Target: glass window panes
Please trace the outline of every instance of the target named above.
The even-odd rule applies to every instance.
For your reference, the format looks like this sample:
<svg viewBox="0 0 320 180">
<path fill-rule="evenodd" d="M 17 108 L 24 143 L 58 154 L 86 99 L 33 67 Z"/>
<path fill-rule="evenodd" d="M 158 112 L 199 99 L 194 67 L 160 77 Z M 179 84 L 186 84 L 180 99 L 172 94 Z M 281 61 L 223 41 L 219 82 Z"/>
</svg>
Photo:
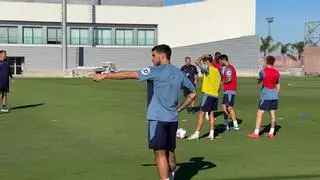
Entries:
<svg viewBox="0 0 320 180">
<path fill-rule="evenodd" d="M 26 27 L 24 27 L 23 30 L 23 43 L 26 44 L 32 44 L 33 41 L 32 40 L 33 37 L 32 36 L 33 32 L 32 34 L 32 28 Z"/>
<path fill-rule="evenodd" d="M 47 44 L 61 44 L 62 38 L 62 33 L 61 28 L 51 27 L 50 26 L 47 30 Z"/>
<path fill-rule="evenodd" d="M 24 27 L 23 30 L 23 43 L 26 44 L 42 44 L 43 40 L 43 32 L 41 27 Z"/>
<path fill-rule="evenodd" d="M 96 29 L 95 32 L 95 44 L 100 45 L 111 45 L 112 43 L 112 30 L 110 29 Z"/>
<path fill-rule="evenodd" d="M 116 30 L 116 44 L 119 45 L 124 45 L 124 30 Z"/>
<path fill-rule="evenodd" d="M 80 34 L 79 29 L 71 29 L 71 33 L 70 34 L 71 36 L 70 39 L 71 37 L 70 42 L 72 44 L 80 44 Z"/>
<path fill-rule="evenodd" d="M 138 30 L 138 45 L 145 45 L 145 40 L 146 42 L 145 37 L 146 39 L 145 35 L 146 37 L 145 32 L 144 30 Z"/>
<path fill-rule="evenodd" d="M 84 45 L 89 44 L 89 29 L 85 28 L 71 28 L 71 32 L 70 43 L 74 45 Z"/>
<path fill-rule="evenodd" d="M 43 36 L 42 32 L 43 34 L 42 28 L 33 28 L 33 44 L 42 44 Z"/>
<path fill-rule="evenodd" d="M 18 41 L 18 28 L 16 27 L 0 27 L 0 43 L 17 43 Z"/>
<path fill-rule="evenodd" d="M 138 30 L 138 45 L 155 45 L 156 41 L 155 34 L 155 30 L 149 29 L 151 30 Z"/>
<path fill-rule="evenodd" d="M 89 33 L 88 29 L 80 29 L 80 44 L 89 44 Z"/>
<path fill-rule="evenodd" d="M 18 41 L 18 28 L 16 27 L 9 27 L 8 30 L 8 43 L 17 43 Z"/>
<path fill-rule="evenodd" d="M 134 45 L 133 40 L 133 30 L 131 29 L 117 29 L 116 32 L 116 45 Z"/>
<path fill-rule="evenodd" d="M 0 43 L 8 43 L 8 28 L 6 27 L 0 27 Z"/>
<path fill-rule="evenodd" d="M 125 45 L 133 45 L 134 44 L 133 41 L 133 30 L 125 30 Z"/>
<path fill-rule="evenodd" d="M 155 36 L 155 31 L 153 30 L 147 30 L 146 33 L 146 45 L 155 45 L 156 41 L 154 40 L 156 39 Z"/>
</svg>

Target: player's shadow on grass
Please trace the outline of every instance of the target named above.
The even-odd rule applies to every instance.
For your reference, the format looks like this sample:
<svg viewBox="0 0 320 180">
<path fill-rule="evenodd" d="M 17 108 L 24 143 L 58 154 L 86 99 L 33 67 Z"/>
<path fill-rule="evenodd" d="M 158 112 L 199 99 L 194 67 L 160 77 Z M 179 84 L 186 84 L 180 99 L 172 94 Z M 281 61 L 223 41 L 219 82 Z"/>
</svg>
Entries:
<svg viewBox="0 0 320 180">
<path fill-rule="evenodd" d="M 189 180 L 191 179 L 201 171 L 209 169 L 216 167 L 216 164 L 213 163 L 209 161 L 205 161 L 204 158 L 205 157 L 194 157 L 190 159 L 189 162 L 181 163 L 179 163 L 177 164 L 178 168 L 175 173 L 175 180 Z"/>
<path fill-rule="evenodd" d="M 273 180 L 271 179 L 280 180 L 292 180 L 303 179 L 301 180 L 310 179 L 320 179 L 320 174 L 316 175 L 300 175 L 284 176 L 277 176 L 261 177 L 246 177 L 234 178 L 230 178 L 220 179 L 223 180 Z"/>
<path fill-rule="evenodd" d="M 217 167 L 216 164 L 213 163 L 209 161 L 205 161 L 204 158 L 205 157 L 193 157 L 191 158 L 190 158 L 189 162 L 182 163 L 178 163 L 177 166 L 178 167 L 175 173 L 175 180 L 191 180 L 193 177 L 199 173 L 199 171 L 205 170 Z M 146 167 L 150 166 L 158 166 L 155 164 L 143 164 L 141 165 Z"/>
<path fill-rule="evenodd" d="M 227 130 L 224 124 L 218 124 L 216 125 L 215 126 L 214 136 L 216 137 L 219 136 L 221 134 L 225 133 Z M 238 118 L 237 119 L 238 125 L 241 125 L 243 121 L 242 119 Z M 207 132 L 207 133 L 201 136 L 200 139 L 207 137 L 209 134 L 209 132 Z M 229 127 L 233 127 L 233 122 L 229 122 Z"/>
<path fill-rule="evenodd" d="M 259 135 L 262 135 L 266 133 L 269 133 L 271 126 L 271 124 L 266 125 L 262 126 L 263 129 L 259 132 Z M 279 133 L 279 132 L 282 127 L 281 125 L 276 124 L 275 131 L 275 135 Z"/>
<path fill-rule="evenodd" d="M 10 111 L 18 110 L 19 109 L 34 108 L 40 106 L 45 105 L 45 103 L 40 103 L 36 104 L 31 104 L 27 105 L 17 106 L 10 108 Z"/>
</svg>

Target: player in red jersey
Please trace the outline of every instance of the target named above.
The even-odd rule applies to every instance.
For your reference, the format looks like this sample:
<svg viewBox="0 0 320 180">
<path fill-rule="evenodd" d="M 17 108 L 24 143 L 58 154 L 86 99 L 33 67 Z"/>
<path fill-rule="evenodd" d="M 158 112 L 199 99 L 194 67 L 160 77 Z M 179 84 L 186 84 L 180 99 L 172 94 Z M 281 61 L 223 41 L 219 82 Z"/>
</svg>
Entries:
<svg viewBox="0 0 320 180">
<path fill-rule="evenodd" d="M 228 127 L 229 122 L 229 118 L 230 116 L 233 122 L 233 129 L 236 130 L 240 130 L 240 129 L 237 122 L 235 108 L 234 110 L 235 97 L 237 89 L 237 78 L 236 69 L 230 64 L 229 59 L 227 55 L 223 54 L 224 55 L 221 55 L 219 59 L 222 64 L 223 65 L 221 70 L 222 82 L 224 94 L 222 103 L 222 107 L 224 112 L 224 123 L 226 127 L 227 130 L 229 130 L 229 125 Z"/>
<path fill-rule="evenodd" d="M 219 72 L 221 72 L 221 68 L 222 66 L 219 60 L 221 55 L 221 53 L 220 52 L 216 52 L 215 55 L 214 59 L 211 61 L 212 66 L 213 66 L 219 70 Z"/>
<path fill-rule="evenodd" d="M 274 138 L 274 134 L 276 123 L 276 111 L 278 108 L 278 96 L 280 89 L 280 82 L 279 84 L 280 75 L 279 71 L 273 67 L 275 60 L 276 59 L 272 56 L 268 56 L 266 59 L 266 67 L 261 71 L 260 71 L 258 79 L 258 83 L 262 83 L 261 95 L 260 97 L 259 108 L 257 112 L 256 123 L 256 125 L 254 133 L 248 135 L 249 138 L 259 138 L 260 129 L 263 118 L 263 115 L 265 111 L 270 112 L 271 120 L 271 127 L 269 132 L 267 135 L 268 138 Z"/>
</svg>

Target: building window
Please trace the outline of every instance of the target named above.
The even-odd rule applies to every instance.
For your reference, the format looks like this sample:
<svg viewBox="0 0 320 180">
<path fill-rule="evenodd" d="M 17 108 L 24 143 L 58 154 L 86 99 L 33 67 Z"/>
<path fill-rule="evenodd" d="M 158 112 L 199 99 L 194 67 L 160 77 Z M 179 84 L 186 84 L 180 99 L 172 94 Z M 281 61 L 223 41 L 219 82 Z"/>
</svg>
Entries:
<svg viewBox="0 0 320 180">
<path fill-rule="evenodd" d="M 155 30 L 150 29 L 148 30 L 138 30 L 138 45 L 146 46 L 150 46 L 155 45 L 156 41 Z"/>
<path fill-rule="evenodd" d="M 110 29 L 95 29 L 95 44 L 100 45 L 111 45 L 112 43 L 112 30 Z"/>
<path fill-rule="evenodd" d="M 18 28 L 16 27 L 0 27 L 0 43 L 17 43 L 18 41 Z"/>
<path fill-rule="evenodd" d="M 47 44 L 61 44 L 62 38 L 62 33 L 61 28 L 55 27 L 48 27 L 47 30 Z"/>
<path fill-rule="evenodd" d="M 71 36 L 70 43 L 73 45 L 85 45 L 89 44 L 89 29 L 87 28 L 71 28 L 71 33 L 69 34 L 71 34 L 70 38 Z"/>
<path fill-rule="evenodd" d="M 116 45 L 134 45 L 133 34 L 133 30 L 131 29 L 117 29 L 116 32 Z"/>
<path fill-rule="evenodd" d="M 43 42 L 43 34 L 42 27 L 24 27 L 23 30 L 23 43 L 26 44 L 42 44 Z"/>
</svg>

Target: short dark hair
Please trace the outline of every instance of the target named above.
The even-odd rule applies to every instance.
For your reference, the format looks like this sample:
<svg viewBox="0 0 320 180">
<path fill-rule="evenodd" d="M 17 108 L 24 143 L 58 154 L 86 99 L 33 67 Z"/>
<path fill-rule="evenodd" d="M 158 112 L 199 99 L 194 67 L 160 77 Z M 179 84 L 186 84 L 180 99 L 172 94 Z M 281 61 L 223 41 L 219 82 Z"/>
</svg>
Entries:
<svg viewBox="0 0 320 180">
<path fill-rule="evenodd" d="M 273 66 L 275 62 L 275 57 L 273 56 L 267 56 L 266 59 L 266 64 L 268 65 L 272 65 Z"/>
<path fill-rule="evenodd" d="M 155 51 L 159 53 L 163 53 L 165 54 L 167 59 L 170 60 L 172 51 L 170 47 L 168 45 L 164 44 L 160 45 L 158 45 L 152 48 L 152 51 Z"/>
<path fill-rule="evenodd" d="M 212 55 L 208 55 L 208 60 L 211 64 L 212 63 L 214 58 L 213 59 Z"/>
<path fill-rule="evenodd" d="M 190 59 L 190 60 L 192 59 L 188 56 L 186 56 L 185 59 Z"/>
<path fill-rule="evenodd" d="M 226 54 L 222 54 L 219 58 L 220 60 L 224 60 L 229 61 L 228 56 Z"/>
<path fill-rule="evenodd" d="M 220 52 L 216 52 L 215 55 L 215 56 L 220 55 L 221 57 L 221 53 Z"/>
<path fill-rule="evenodd" d="M 5 53 L 7 52 L 4 50 L 0 50 L 0 54 Z"/>
</svg>

